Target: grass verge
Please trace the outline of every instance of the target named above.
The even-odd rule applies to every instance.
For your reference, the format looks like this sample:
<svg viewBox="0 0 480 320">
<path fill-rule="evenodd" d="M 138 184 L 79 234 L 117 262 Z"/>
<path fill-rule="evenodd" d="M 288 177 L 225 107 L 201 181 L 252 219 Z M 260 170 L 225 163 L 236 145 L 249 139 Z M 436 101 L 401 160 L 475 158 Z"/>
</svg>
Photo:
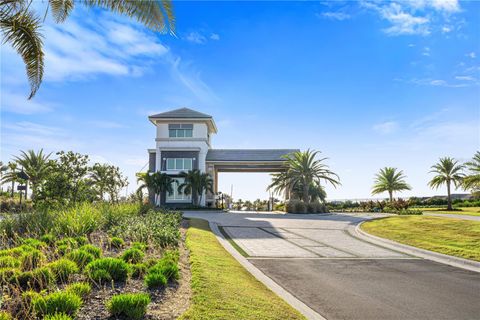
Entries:
<svg viewBox="0 0 480 320">
<path fill-rule="evenodd" d="M 424 208 L 420 209 L 425 213 L 446 214 L 470 215 L 473 216 L 480 216 L 480 207 L 461 207 L 457 208 L 456 207 L 454 211 L 447 211 L 446 208 L 442 207 L 443 208 Z"/>
<path fill-rule="evenodd" d="M 447 218 L 428 216 L 399 216 L 365 222 L 361 225 L 362 230 L 374 235 L 396 241 L 405 244 L 457 257 L 480 261 L 480 222 L 474 221 Z"/>
<path fill-rule="evenodd" d="M 207 221 L 196 219 L 191 219 L 187 235 L 186 244 L 190 251 L 190 260 L 191 264 L 193 297 L 191 307 L 178 319 L 292 319 L 305 319 L 302 315 L 257 280 L 246 270 L 223 248 L 209 228 Z"/>
</svg>

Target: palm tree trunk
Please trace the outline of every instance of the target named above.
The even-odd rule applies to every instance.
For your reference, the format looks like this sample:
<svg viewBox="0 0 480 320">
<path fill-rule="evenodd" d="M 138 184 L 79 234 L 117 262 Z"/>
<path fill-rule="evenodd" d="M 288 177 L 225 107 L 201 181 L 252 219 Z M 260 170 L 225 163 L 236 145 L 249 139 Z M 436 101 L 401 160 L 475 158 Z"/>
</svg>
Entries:
<svg viewBox="0 0 480 320">
<path fill-rule="evenodd" d="M 451 192 L 451 190 L 450 181 L 447 181 L 447 199 L 448 203 L 447 208 L 448 211 L 452 210 Z"/>
<path fill-rule="evenodd" d="M 14 187 L 15 183 L 16 182 L 12 181 L 11 196 L 12 199 L 14 196 Z"/>
<path fill-rule="evenodd" d="M 393 192 L 391 191 L 389 191 L 389 196 L 390 202 L 393 202 Z"/>
</svg>

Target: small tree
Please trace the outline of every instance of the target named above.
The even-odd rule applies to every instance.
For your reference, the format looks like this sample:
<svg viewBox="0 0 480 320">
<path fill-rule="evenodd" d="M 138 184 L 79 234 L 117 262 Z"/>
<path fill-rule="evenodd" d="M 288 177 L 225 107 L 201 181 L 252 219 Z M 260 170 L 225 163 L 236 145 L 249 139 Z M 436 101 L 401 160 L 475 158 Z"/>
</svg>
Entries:
<svg viewBox="0 0 480 320">
<path fill-rule="evenodd" d="M 29 177 L 29 181 L 31 185 L 32 194 L 31 197 L 34 201 L 39 189 L 44 182 L 48 175 L 49 165 L 48 161 L 51 154 L 44 154 L 42 148 L 39 152 L 35 152 L 32 150 L 22 151 L 20 156 L 15 157 L 15 161 L 21 166 L 25 172 Z"/>
<path fill-rule="evenodd" d="M 480 151 L 477 151 L 474 156 L 473 159 L 465 164 L 467 169 L 468 169 L 468 173 L 466 177 L 465 177 L 463 181 L 463 185 L 466 190 L 471 190 L 472 193 L 476 194 L 480 193 Z"/>
<path fill-rule="evenodd" d="M 447 199 L 448 201 L 447 210 L 452 210 L 451 191 L 451 184 L 453 183 L 456 188 L 463 184 L 464 175 L 462 171 L 465 167 L 457 162 L 459 161 L 449 157 L 439 158 L 439 162 L 431 167 L 433 169 L 429 172 L 436 174 L 429 183 L 429 187 L 437 189 L 444 184 L 447 186 Z"/>
<path fill-rule="evenodd" d="M 379 194 L 384 192 L 388 192 L 390 202 L 394 201 L 393 200 L 393 193 L 405 190 L 411 190 L 411 188 L 405 181 L 405 176 L 402 170 L 398 171 L 397 172 L 397 168 L 387 167 L 380 169 L 380 172 L 376 176 L 374 185 L 372 191 L 372 195 Z"/>
</svg>

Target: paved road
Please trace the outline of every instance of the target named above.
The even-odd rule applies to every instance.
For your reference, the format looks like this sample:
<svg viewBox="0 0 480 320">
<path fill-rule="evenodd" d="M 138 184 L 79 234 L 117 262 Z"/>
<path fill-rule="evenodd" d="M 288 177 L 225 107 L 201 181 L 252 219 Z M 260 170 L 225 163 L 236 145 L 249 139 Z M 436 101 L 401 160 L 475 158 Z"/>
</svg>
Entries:
<svg viewBox="0 0 480 320">
<path fill-rule="evenodd" d="M 328 319 L 480 319 L 480 274 L 416 258 L 354 238 L 346 231 L 363 220 L 370 219 L 373 215 L 359 214 L 325 215 L 281 215 L 246 213 L 237 214 L 209 213 L 199 213 L 187 212 L 186 216 L 203 218 L 217 223 L 249 256 L 249 261 L 303 302 Z"/>
</svg>

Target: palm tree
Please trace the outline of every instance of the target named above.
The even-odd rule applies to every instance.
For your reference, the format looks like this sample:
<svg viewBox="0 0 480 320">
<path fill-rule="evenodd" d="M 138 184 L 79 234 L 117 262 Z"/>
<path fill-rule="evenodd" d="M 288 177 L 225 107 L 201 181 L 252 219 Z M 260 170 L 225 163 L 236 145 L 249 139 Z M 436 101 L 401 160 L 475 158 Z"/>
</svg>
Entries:
<svg viewBox="0 0 480 320">
<path fill-rule="evenodd" d="M 213 181 L 208 173 L 202 173 L 199 169 L 194 169 L 186 172 L 182 172 L 178 175 L 183 178 L 184 178 L 184 182 L 178 186 L 178 191 L 183 193 L 187 195 L 192 195 L 193 205 L 199 205 L 202 199 L 204 191 L 213 193 Z"/>
<path fill-rule="evenodd" d="M 466 167 L 469 171 L 467 176 L 464 179 L 463 184 L 465 189 L 469 189 L 473 192 L 479 192 L 480 190 L 480 151 L 477 151 L 474 156 L 472 160 L 466 163 L 465 162 Z"/>
<path fill-rule="evenodd" d="M 464 176 L 462 171 L 465 167 L 457 162 L 459 161 L 449 157 L 439 158 L 439 162 L 431 167 L 433 169 L 429 172 L 436 174 L 429 183 L 429 186 L 432 188 L 438 189 L 441 185 L 446 184 L 447 188 L 447 193 L 448 205 L 447 210 L 452 210 L 451 193 L 451 184 L 453 183 L 456 188 L 461 185 L 462 185 Z"/>
<path fill-rule="evenodd" d="M 25 151 L 21 151 L 21 155 L 14 158 L 17 163 L 18 164 L 23 167 L 24 172 L 28 175 L 31 186 L 32 192 L 31 197 L 33 201 L 41 185 L 45 180 L 46 176 L 48 175 L 49 165 L 48 161 L 51 154 L 44 154 L 41 148 L 40 151 L 36 153 L 32 150 Z"/>
<path fill-rule="evenodd" d="M 2 178 L 4 174 L 4 171 L 5 173 L 8 169 L 8 166 L 6 165 L 1 161 L 0 162 L 0 191 L 4 192 L 3 191 L 3 185 Z"/>
<path fill-rule="evenodd" d="M 239 199 L 235 204 L 236 209 L 240 211 L 242 208 L 244 204 L 245 203 L 241 200 L 243 199 Z"/>
<path fill-rule="evenodd" d="M 95 163 L 93 167 L 91 168 L 90 177 L 92 184 L 96 187 L 100 200 L 103 201 L 104 199 L 104 195 L 106 191 L 108 185 L 107 181 L 109 178 L 109 166 L 105 164 L 103 164 Z"/>
<path fill-rule="evenodd" d="M 17 163 L 15 162 L 8 162 L 7 166 L 9 170 L 6 174 L 3 175 L 2 179 L 2 183 L 11 183 L 11 196 L 13 199 L 14 195 L 14 192 L 15 184 L 18 180 Z"/>
<path fill-rule="evenodd" d="M 308 150 L 306 151 L 297 151 L 286 156 L 286 176 L 290 182 L 287 185 L 297 186 L 302 185 L 302 199 L 305 203 L 309 201 L 309 190 L 312 183 L 320 185 L 320 181 L 324 181 L 330 183 L 335 187 L 340 184 L 338 175 L 329 170 L 327 165 L 323 163 L 327 158 L 318 159 L 316 158 L 320 151 Z"/>
<path fill-rule="evenodd" d="M 140 193 L 146 188 L 154 193 L 154 197 L 155 197 L 154 201 L 156 205 L 161 203 L 160 195 L 165 192 L 166 193 L 172 193 L 173 191 L 172 182 L 173 184 L 173 179 L 165 173 L 157 172 L 154 173 L 149 172 L 145 173 L 137 173 L 137 182 L 141 182 L 141 184 L 137 190 L 138 193 Z"/>
<path fill-rule="evenodd" d="M 44 68 L 44 56 L 41 29 L 42 24 L 45 19 L 41 19 L 31 7 L 31 0 L 0 0 L 0 30 L 4 37 L 4 42 L 9 42 L 22 58 L 26 66 L 26 71 L 31 89 L 29 100 L 35 95 L 42 81 Z M 168 31 L 173 35 L 175 20 L 171 0 L 154 1 L 130 0 L 48 0 L 44 16 L 50 8 L 55 23 L 63 23 L 74 9 L 75 4 L 79 3 L 87 7 L 97 7 L 134 18 L 152 30 L 164 33 Z"/>
<path fill-rule="evenodd" d="M 397 172 L 397 168 L 387 167 L 380 169 L 380 172 L 376 176 L 374 184 L 372 191 L 372 195 L 381 194 L 379 193 L 388 192 L 390 202 L 394 201 L 393 200 L 393 193 L 396 192 L 406 190 L 411 190 L 411 188 L 405 181 L 406 176 L 404 175 L 402 170 L 398 171 Z"/>
</svg>

